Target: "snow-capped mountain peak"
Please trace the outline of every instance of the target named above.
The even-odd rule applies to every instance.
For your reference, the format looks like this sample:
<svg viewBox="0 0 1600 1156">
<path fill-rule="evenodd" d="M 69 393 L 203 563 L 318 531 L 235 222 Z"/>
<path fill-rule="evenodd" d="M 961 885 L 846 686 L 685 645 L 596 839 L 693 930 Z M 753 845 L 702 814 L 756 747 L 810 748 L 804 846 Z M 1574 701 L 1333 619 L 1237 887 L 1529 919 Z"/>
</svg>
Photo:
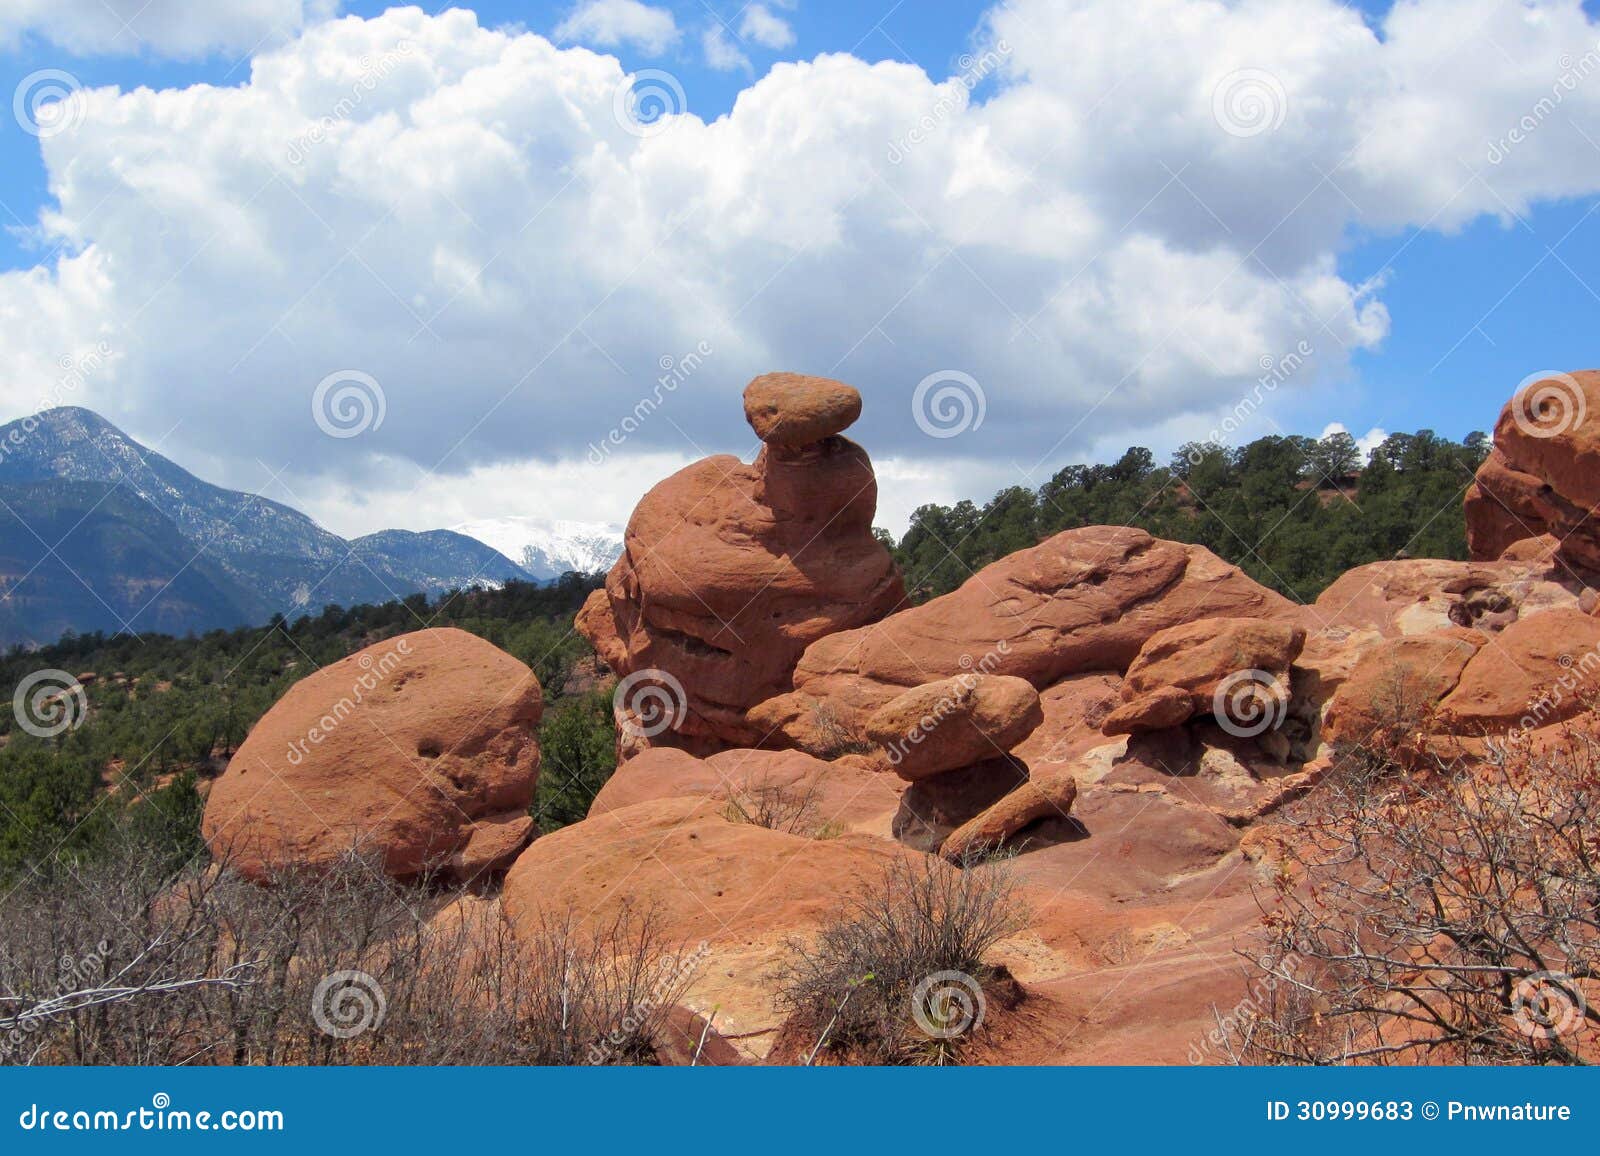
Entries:
<svg viewBox="0 0 1600 1156">
<path fill-rule="evenodd" d="M 571 520 L 547 520 L 529 517 L 503 517 L 472 520 L 450 528 L 456 532 L 478 539 L 515 561 L 537 579 L 554 579 L 567 572 L 595 573 L 607 571 L 621 554 L 623 542 L 623 528 L 612 524 Z"/>
</svg>

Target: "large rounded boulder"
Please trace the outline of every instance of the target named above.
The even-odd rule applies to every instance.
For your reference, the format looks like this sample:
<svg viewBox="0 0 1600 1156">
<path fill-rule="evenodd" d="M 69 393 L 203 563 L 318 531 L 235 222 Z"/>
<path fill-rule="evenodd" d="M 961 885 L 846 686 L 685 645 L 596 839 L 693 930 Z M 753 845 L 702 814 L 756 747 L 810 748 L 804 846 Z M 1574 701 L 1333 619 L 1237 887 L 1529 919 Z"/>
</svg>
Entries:
<svg viewBox="0 0 1600 1156">
<path fill-rule="evenodd" d="M 457 628 L 432 628 L 377 643 L 300 681 L 258 722 L 208 795 L 202 830 L 213 855 L 253 878 L 265 879 L 281 870 L 318 869 L 351 852 L 375 858 L 393 878 L 410 878 L 436 871 L 466 878 L 506 868 L 534 831 L 527 813 L 535 791 L 540 758 L 536 732 L 542 711 L 541 686 L 529 667 L 489 643 Z"/>
<path fill-rule="evenodd" d="M 770 445 L 799 448 L 841 433 L 858 419 L 862 410 L 862 397 L 854 387 L 826 378 L 781 372 L 762 375 L 748 385 L 743 396 L 746 419 L 761 440 Z"/>
</svg>

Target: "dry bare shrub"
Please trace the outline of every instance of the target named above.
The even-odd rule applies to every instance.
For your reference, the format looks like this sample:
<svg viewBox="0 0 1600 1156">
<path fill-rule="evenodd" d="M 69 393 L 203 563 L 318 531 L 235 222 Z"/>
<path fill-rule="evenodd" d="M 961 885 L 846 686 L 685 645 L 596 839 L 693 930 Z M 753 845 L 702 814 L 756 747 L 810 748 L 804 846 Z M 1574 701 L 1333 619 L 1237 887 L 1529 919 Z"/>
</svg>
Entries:
<svg viewBox="0 0 1600 1156">
<path fill-rule="evenodd" d="M 521 938 L 488 902 L 462 893 L 397 885 L 360 858 L 345 859 L 323 874 L 285 874 L 263 887 L 219 866 L 165 878 L 134 854 L 91 865 L 61 865 L 23 887 L 6 902 L 7 933 L 0 949 L 0 1062 L 99 1064 L 543 1064 L 652 1062 L 651 1041 L 691 981 L 697 960 L 667 949 L 653 915 L 624 908 L 611 921 L 582 925 L 574 916 L 549 917 Z"/>
<path fill-rule="evenodd" d="M 944 1063 L 958 1059 L 962 1047 L 980 1025 L 984 987 L 1003 976 L 984 959 L 996 943 L 1026 926 L 1026 911 L 1017 896 L 1013 876 L 1005 865 L 957 869 L 932 856 L 916 860 L 897 857 L 878 879 L 860 885 L 811 941 L 790 940 L 790 957 L 777 977 L 779 1005 L 791 1014 L 791 1027 L 815 1042 L 800 1059 L 809 1063 L 822 1053 L 841 1061 L 891 1064 Z"/>
<path fill-rule="evenodd" d="M 812 722 L 820 749 L 815 752 L 820 758 L 830 761 L 848 754 L 866 754 L 877 750 L 876 745 L 859 729 L 848 725 L 840 718 L 833 706 L 821 700 L 814 700 L 811 705 Z"/>
<path fill-rule="evenodd" d="M 731 790 L 724 815 L 730 820 L 791 834 L 810 835 L 816 828 L 815 817 L 820 801 L 820 782 L 815 778 L 780 784 L 765 775 L 743 787 Z"/>
<path fill-rule="evenodd" d="M 654 1063 L 654 1043 L 672 1009 L 684 996 L 707 951 L 704 944 L 692 952 L 666 947 L 653 912 L 637 913 L 625 904 L 609 921 L 582 924 L 571 910 L 545 916 L 525 942 L 524 953 L 529 963 L 522 987 L 522 1023 L 532 1048 L 522 1063 L 559 1064 Z"/>
<path fill-rule="evenodd" d="M 1558 750 L 1536 751 L 1522 738 L 1495 743 L 1485 758 L 1408 771 L 1397 770 L 1380 751 L 1347 752 L 1311 814 L 1286 833 L 1288 855 L 1266 914 L 1267 942 L 1247 953 L 1264 1000 L 1231 1041 L 1238 1059 L 1255 1063 L 1583 1063 L 1600 1051 L 1600 742 L 1574 728 Z"/>
</svg>

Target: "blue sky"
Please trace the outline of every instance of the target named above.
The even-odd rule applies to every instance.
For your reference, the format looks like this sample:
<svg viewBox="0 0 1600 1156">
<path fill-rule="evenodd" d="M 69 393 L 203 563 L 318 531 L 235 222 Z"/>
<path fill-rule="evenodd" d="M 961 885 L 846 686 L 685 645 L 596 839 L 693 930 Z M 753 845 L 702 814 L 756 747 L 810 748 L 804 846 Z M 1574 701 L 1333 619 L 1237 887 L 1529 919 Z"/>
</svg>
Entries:
<svg viewBox="0 0 1600 1156">
<path fill-rule="evenodd" d="M 974 496 L 1137 441 L 1164 452 L 1216 425 L 1261 365 L 1308 339 L 1317 361 L 1240 433 L 1434 429 L 1455 438 L 1489 426 L 1516 383 L 1537 370 L 1593 366 L 1600 307 L 1600 178 L 1600 80 L 1583 61 L 1599 44 L 1594 4 L 1476 0 L 1361 6 L 1367 29 L 1329 0 L 1187 6 L 1178 0 L 1048 5 L 955 3 L 718 2 L 649 4 L 664 42 L 561 28 L 583 4 L 474 4 L 477 26 L 513 33 L 502 42 L 430 19 L 428 78 L 403 61 L 404 103 L 388 107 L 389 88 L 339 126 L 338 160 L 256 183 L 223 172 L 250 137 L 252 57 L 334 60 L 309 10 L 301 32 L 219 30 L 224 49 L 172 59 L 157 34 L 107 45 L 55 16 L 0 18 L 0 89 L 47 68 L 66 71 L 86 91 L 116 86 L 82 131 L 46 143 L 0 117 L 0 317 L 53 319 L 34 356 L 0 355 L 6 419 L 27 410 L 39 372 L 102 332 L 118 354 L 115 372 L 74 395 L 212 477 L 247 489 L 267 476 L 341 531 L 447 521 L 488 489 L 551 488 L 543 513 L 615 520 L 661 468 L 712 449 L 747 452 L 735 396 L 752 368 L 804 368 L 858 381 L 869 397 L 861 438 L 880 460 L 890 524 L 922 497 Z M 515 230 L 481 245 L 508 218 L 470 171 L 474 150 L 416 172 L 438 195 L 364 215 L 344 161 L 393 144 L 382 115 L 422 130 L 438 92 L 469 93 L 482 73 L 454 72 L 449 39 L 513 58 L 519 29 L 675 76 L 697 127 L 637 143 L 607 137 L 597 154 L 527 95 L 495 88 L 476 121 L 508 148 L 564 179 L 518 191 L 561 206 L 562 226 L 543 241 Z M 848 152 L 854 121 L 925 102 L 1007 28 L 1028 30 L 995 70 L 975 78 L 960 124 L 905 164 Z M 560 468 L 615 426 L 662 357 L 678 356 L 714 326 L 719 357 L 673 400 L 678 411 L 632 438 L 602 485 Z M 1196 140 L 1175 70 L 1193 64 L 1207 86 L 1226 62 L 1262 72 L 1288 106 L 1281 127 Z M 388 387 L 389 423 L 355 445 L 296 442 L 307 384 L 346 364 L 372 367 Z M 897 416 L 926 370 L 950 369 L 986 382 L 986 427 L 959 441 L 925 438 Z M 1090 75 L 1126 48 L 1126 23 L 1154 13 L 1178 30 L 1108 80 Z M 725 174 L 744 186 L 691 222 L 695 237 L 668 269 L 634 272 L 676 245 L 686 205 Z M 1569 93 L 1499 162 L 1486 151 L 1567 74 Z M 825 53 L 915 65 L 925 74 L 783 68 Z M 324 319 L 338 340 L 312 353 L 307 302 L 336 287 L 350 314 Z M 198 83 L 235 90 L 189 116 L 180 91 Z M 550 329 L 550 352 L 517 348 L 519 316 Z M 309 233 L 292 242 L 265 203 L 279 193 Z M 558 245 L 571 236 L 602 266 L 578 276 Z M 617 237 L 654 239 L 637 263 L 606 251 Z M 712 68 L 704 37 L 717 28 L 725 51 L 749 61 Z M 357 1 L 338 11 L 386 28 L 385 5 Z M 854 193 L 823 190 L 834 167 L 865 175 Z M 511 240 L 526 240 L 529 267 L 504 280 Z M 82 286 L 56 260 L 92 250 Z M 429 250 L 426 261 L 385 263 L 395 243 Z M 592 208 L 615 199 L 624 222 L 612 233 Z M 214 306 L 214 342 L 195 330 L 194 310 Z M 560 67 L 593 87 L 598 72 L 564 55 Z M 188 216 L 236 221 L 190 238 Z M 269 102 L 300 99 L 290 71 Z M 773 163 L 797 165 L 785 182 L 760 177 Z M 1369 89 L 1391 74 L 1410 78 L 1375 98 Z M 260 266 L 249 245 L 285 248 Z M 563 92 L 557 70 L 527 80 Z M 435 461 L 429 437 L 461 446 Z M 752 32 L 752 6 L 779 24 Z M 595 156 L 626 161 L 596 176 Z M 582 421 L 547 418 L 593 405 Z M 51 196 L 46 159 L 66 197 Z M 188 0 L 154 0 L 179 15 Z"/>
</svg>

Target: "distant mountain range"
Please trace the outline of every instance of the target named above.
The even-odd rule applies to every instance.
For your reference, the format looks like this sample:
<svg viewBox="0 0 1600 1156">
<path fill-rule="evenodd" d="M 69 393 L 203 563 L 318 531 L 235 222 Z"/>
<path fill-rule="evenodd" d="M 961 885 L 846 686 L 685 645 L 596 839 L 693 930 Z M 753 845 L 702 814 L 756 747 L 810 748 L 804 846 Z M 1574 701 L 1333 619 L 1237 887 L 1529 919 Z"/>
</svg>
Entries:
<svg viewBox="0 0 1600 1156">
<path fill-rule="evenodd" d="M 278 502 L 206 483 L 86 409 L 64 406 L 0 427 L 0 645 L 55 642 L 65 630 L 184 633 L 263 622 L 276 612 L 291 618 L 327 605 L 384 602 L 410 594 L 516 581 L 549 581 L 569 570 L 605 570 L 620 552 L 621 535 L 608 526 L 516 519 L 479 522 L 492 546 L 463 529 L 420 532 L 389 530 L 347 540 L 324 529 L 303 513 Z"/>
</svg>

